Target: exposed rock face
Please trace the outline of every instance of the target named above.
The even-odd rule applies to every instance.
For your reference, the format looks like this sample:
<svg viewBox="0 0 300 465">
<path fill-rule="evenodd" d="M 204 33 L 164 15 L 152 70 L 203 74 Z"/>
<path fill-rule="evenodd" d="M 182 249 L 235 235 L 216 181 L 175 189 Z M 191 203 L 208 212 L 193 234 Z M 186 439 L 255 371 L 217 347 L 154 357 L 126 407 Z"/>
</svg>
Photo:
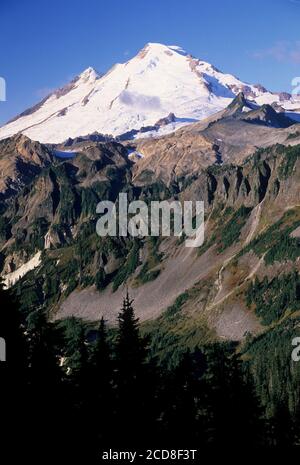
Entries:
<svg viewBox="0 0 300 465">
<path fill-rule="evenodd" d="M 216 150 L 214 144 L 207 139 L 201 134 L 197 134 L 182 131 L 178 131 L 175 135 L 171 135 L 168 137 L 151 140 L 146 139 L 137 145 L 138 151 L 142 153 L 144 158 L 137 162 L 133 169 L 133 179 L 136 184 L 152 183 L 157 179 L 163 180 L 166 184 L 170 184 L 173 180 L 195 172 L 199 172 L 202 168 L 210 165 L 214 163 L 216 158 Z"/>
<path fill-rule="evenodd" d="M 158 120 L 154 125 L 160 127 L 165 126 L 176 121 L 176 119 L 175 114 L 171 112 L 168 116 L 165 117 Z"/>
<path fill-rule="evenodd" d="M 281 92 L 276 94 L 280 97 L 279 98 L 280 102 L 287 101 L 292 99 L 292 95 L 286 92 Z"/>
<path fill-rule="evenodd" d="M 277 113 L 273 107 L 269 105 L 263 105 L 262 107 L 256 110 L 252 111 L 248 113 L 242 118 L 246 121 L 259 124 L 264 124 L 272 127 L 279 128 L 286 128 L 296 123 L 282 113 Z"/>
<path fill-rule="evenodd" d="M 194 173 L 210 165 L 217 163 L 240 163 L 260 147 L 267 147 L 275 143 L 295 145 L 300 139 L 297 134 L 295 122 L 283 114 L 276 112 L 269 104 L 258 107 L 246 99 L 243 93 L 240 93 L 226 109 L 199 123 L 192 124 L 185 128 L 180 129 L 173 134 L 158 138 L 138 140 L 131 144 L 144 157 L 136 163 L 133 169 L 134 182 L 139 184 L 151 183 L 155 179 L 160 179 L 169 184 L 173 181 Z M 296 133 L 294 138 L 289 135 Z"/>
<path fill-rule="evenodd" d="M 229 107 L 205 121 L 188 126 L 164 137 L 119 143 L 113 140 L 103 141 L 82 138 L 70 143 L 75 157 L 68 159 L 58 159 L 52 156 L 57 147 L 38 144 L 21 136 L 1 142 L 0 163 L 11 163 L 10 155 L 22 181 L 19 187 L 1 199 L 2 219 L 0 234 L 3 267 L 2 275 L 16 271 L 43 250 L 42 263 L 28 271 L 19 281 L 25 291 L 40 286 L 45 300 L 41 305 L 50 305 L 53 316 L 61 318 L 72 314 L 91 319 L 98 319 L 101 311 L 110 322 L 114 322 L 125 284 L 129 286 L 130 292 L 136 300 L 139 317 L 143 320 L 159 316 L 182 293 L 187 291 L 192 293 L 185 307 L 189 320 L 200 318 L 214 337 L 242 339 L 246 331 L 257 333 L 262 327 L 253 312 L 247 310 L 245 299 L 246 288 L 253 277 L 274 276 L 275 270 L 268 268 L 263 257 L 252 248 L 252 242 L 260 233 L 280 219 L 285 211 L 291 210 L 297 220 L 300 201 L 299 175 L 300 171 L 298 148 L 286 147 L 300 142 L 299 126 L 282 127 L 286 121 L 285 117 L 267 107 L 253 108 L 242 93 Z M 187 249 L 179 238 L 160 238 L 157 243 L 148 239 L 116 238 L 99 238 L 95 232 L 97 203 L 102 199 L 116 201 L 119 192 L 127 192 L 130 200 L 204 200 L 206 224 L 204 249 Z M 143 156 L 133 164 L 127 156 L 132 149 Z M 49 290 L 59 288 L 55 295 L 48 296 Z M 257 119 L 262 116 L 266 118 L 265 125 Z M 292 231 L 296 230 L 297 224 L 291 223 Z M 238 272 L 233 264 L 238 262 Z M 275 272 L 282 272 L 278 265 Z M 281 127 L 275 127 L 279 120 Z"/>
<path fill-rule="evenodd" d="M 254 87 L 258 89 L 260 92 L 265 93 L 267 92 L 267 89 L 260 84 L 258 83 L 259 84 L 255 84 Z"/>
<path fill-rule="evenodd" d="M 296 218 L 292 221 L 300 221 L 299 208 L 294 211 L 294 206 L 300 203 L 300 188 L 297 182 L 300 171 L 300 150 L 290 175 L 286 176 L 285 171 L 297 151 L 285 151 L 284 147 L 277 146 L 267 150 L 259 152 L 239 166 L 233 165 L 211 166 L 193 175 L 181 189 L 178 195 L 181 200 L 204 200 L 207 218 L 204 251 L 187 249 L 172 237 L 162 240 L 159 250 L 163 255 L 160 274 L 158 279 L 139 286 L 135 284 L 134 277 L 138 272 L 127 280 L 130 294 L 134 297 L 138 316 L 143 320 L 159 317 L 161 310 L 171 305 L 176 297 L 190 288 L 192 297 L 185 307 L 186 317 L 193 320 L 201 317 L 201 322 L 215 332 L 215 337 L 241 340 L 247 332 L 256 334 L 263 330 L 256 316 L 248 310 L 245 301 L 245 293 L 252 279 L 256 276 L 275 276 L 279 267 L 268 268 L 262 257 L 255 255 L 251 247 L 252 241 L 270 226 L 280 219 L 285 211 L 291 209 Z M 109 285 L 100 294 L 91 287 L 71 294 L 60 308 L 59 317 L 67 317 L 74 313 L 84 318 L 99 319 L 99 308 L 103 308 L 103 316 L 114 324 L 118 311 L 118 304 L 124 291 L 122 286 L 114 293 Z M 244 222 L 236 238 L 223 249 L 221 237 L 227 229 L 234 228 L 234 221 L 241 221 L 234 215 L 244 209 L 247 213 Z M 140 253 L 141 267 L 148 254 Z M 295 264 L 300 271 L 300 262 Z M 284 267 L 279 270 L 282 274 Z M 210 290 L 205 291 L 207 285 Z"/>
<path fill-rule="evenodd" d="M 0 198 L 3 200 L 13 195 L 21 190 L 24 186 L 29 184 L 43 169 L 51 164 L 53 160 L 53 157 L 49 150 L 44 146 L 37 142 L 32 141 L 24 135 L 18 135 L 17 136 L 0 141 Z"/>
<path fill-rule="evenodd" d="M 66 160 L 60 160 L 53 157 L 50 149 L 23 136 L 18 136 L 0 143 L 0 163 L 3 169 L 2 174 L 9 172 L 9 177 L 3 176 L 3 185 L 8 187 L 3 191 L 0 201 L 4 224 L 0 239 L 0 243 L 6 257 L 4 268 L 5 273 L 13 272 L 13 267 L 18 267 L 25 263 L 36 250 L 52 250 L 68 244 L 75 237 L 81 224 L 91 215 L 95 215 L 96 204 L 104 198 L 114 198 L 114 189 L 126 182 L 126 177 L 130 178 L 129 170 L 132 164 L 127 157 L 127 149 L 116 142 L 104 144 L 90 142 L 85 146 L 84 153 L 79 153 L 74 159 Z"/>
</svg>

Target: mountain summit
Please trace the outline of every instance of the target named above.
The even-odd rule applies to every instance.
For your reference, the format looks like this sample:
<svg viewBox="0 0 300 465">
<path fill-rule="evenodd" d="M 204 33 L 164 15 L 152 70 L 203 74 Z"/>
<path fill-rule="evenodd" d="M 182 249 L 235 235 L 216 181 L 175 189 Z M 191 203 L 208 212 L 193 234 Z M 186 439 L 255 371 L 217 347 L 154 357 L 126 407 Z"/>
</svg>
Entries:
<svg viewBox="0 0 300 465">
<path fill-rule="evenodd" d="M 229 74 L 224 74 L 209 63 L 193 57 L 178 46 L 168 46 L 157 43 L 148 43 L 136 56 L 125 63 L 114 65 L 105 75 L 99 75 L 93 68 L 89 68 L 64 87 L 54 92 L 37 104 L 20 115 L 0 129 L 0 138 L 4 138 L 20 132 L 35 140 L 42 142 L 60 143 L 70 137 L 82 136 L 96 132 L 116 136 L 145 127 L 144 133 L 161 134 L 171 132 L 181 126 L 202 119 L 227 107 L 236 96 L 242 92 L 247 100 L 259 105 L 276 103 L 289 110 L 298 107 L 300 103 L 294 102 L 291 95 L 274 93 L 268 91 L 260 85 L 249 85 Z M 156 122 L 165 118 L 170 114 L 174 115 L 167 124 L 157 126 Z"/>
</svg>

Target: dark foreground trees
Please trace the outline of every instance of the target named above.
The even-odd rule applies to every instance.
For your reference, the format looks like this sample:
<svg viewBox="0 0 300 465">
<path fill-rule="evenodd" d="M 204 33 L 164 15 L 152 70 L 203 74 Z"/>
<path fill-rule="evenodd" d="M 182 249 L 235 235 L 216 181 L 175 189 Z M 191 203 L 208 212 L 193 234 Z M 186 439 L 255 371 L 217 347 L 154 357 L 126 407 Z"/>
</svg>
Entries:
<svg viewBox="0 0 300 465">
<path fill-rule="evenodd" d="M 38 459 L 41 453 L 69 461 L 81 458 L 85 461 L 99 457 L 102 450 L 146 447 L 187 448 L 213 447 L 233 449 L 238 445 L 248 449 L 266 445 L 291 446 L 299 441 L 299 413 L 293 419 L 286 408 L 280 404 L 273 419 L 267 421 L 255 392 L 250 375 L 231 344 L 215 344 L 205 348 L 185 353 L 177 367 L 168 370 L 161 367 L 150 358 L 147 339 L 141 335 L 130 297 L 126 294 L 118 319 L 118 328 L 108 331 L 103 318 L 97 328 L 91 331 L 80 321 L 74 318 L 58 324 L 50 323 L 40 309 L 22 320 L 12 297 L 8 292 L 1 290 L 0 336 L 5 338 L 8 346 L 7 361 L 0 364 L 1 383 L 6 395 L 1 400 L 1 413 L 9 404 L 12 427 L 7 432 L 21 448 L 11 449 L 11 454 L 19 452 L 23 458 Z"/>
</svg>

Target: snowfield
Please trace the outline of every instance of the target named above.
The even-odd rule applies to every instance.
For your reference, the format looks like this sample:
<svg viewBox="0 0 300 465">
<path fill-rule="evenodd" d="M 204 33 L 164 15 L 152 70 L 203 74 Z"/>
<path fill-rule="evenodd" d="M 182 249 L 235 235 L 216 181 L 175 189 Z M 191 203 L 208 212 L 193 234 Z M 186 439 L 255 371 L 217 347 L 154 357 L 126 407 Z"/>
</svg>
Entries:
<svg viewBox="0 0 300 465">
<path fill-rule="evenodd" d="M 21 266 L 16 270 L 3 276 L 3 280 L 4 288 L 9 288 L 13 286 L 16 282 L 24 276 L 30 271 L 38 267 L 41 263 L 41 252 L 39 251 L 26 263 Z"/>
<path fill-rule="evenodd" d="M 145 126 L 152 126 L 160 119 L 173 112 L 176 117 L 174 122 L 163 126 L 157 131 L 142 134 L 142 136 L 155 136 L 171 132 L 182 126 L 202 119 L 225 108 L 239 92 L 243 91 L 248 99 L 260 104 L 277 102 L 281 106 L 292 111 L 299 108 L 300 103 L 287 94 L 277 94 L 266 91 L 262 86 L 246 84 L 232 75 L 223 73 L 207 62 L 196 59 L 177 46 L 169 46 L 150 42 L 133 58 L 125 63 L 115 65 L 102 77 L 92 68 L 88 68 L 68 85 L 52 94 L 40 103 L 0 129 L 0 139 L 22 132 L 32 139 L 47 143 L 60 143 L 71 137 L 83 136 L 95 132 L 117 136 L 134 129 L 138 130 Z"/>
</svg>

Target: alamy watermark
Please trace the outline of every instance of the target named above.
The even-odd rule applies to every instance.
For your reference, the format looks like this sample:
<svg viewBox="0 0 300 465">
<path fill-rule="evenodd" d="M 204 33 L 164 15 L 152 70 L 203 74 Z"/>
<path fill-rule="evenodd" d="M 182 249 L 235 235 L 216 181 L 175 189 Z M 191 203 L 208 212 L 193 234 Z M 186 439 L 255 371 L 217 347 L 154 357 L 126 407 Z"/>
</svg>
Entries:
<svg viewBox="0 0 300 465">
<path fill-rule="evenodd" d="M 166 237 L 172 236 L 185 237 L 185 247 L 198 247 L 202 245 L 204 241 L 204 201 L 151 201 L 149 205 L 146 202 L 139 200 L 128 202 L 128 198 L 126 193 L 120 193 L 117 202 L 105 201 L 98 203 L 96 210 L 97 213 L 103 215 L 98 219 L 96 227 L 97 234 L 102 237 L 109 236 L 115 236 L 126 237 L 129 235 L 133 237 L 161 236 Z"/>
<path fill-rule="evenodd" d="M 6 82 L 4 78 L 0 76 L 0 101 L 6 101 Z"/>
<path fill-rule="evenodd" d="M 0 337 L 0 362 L 5 362 L 6 360 L 6 343 L 4 338 Z"/>
<path fill-rule="evenodd" d="M 291 84 L 293 88 L 292 93 L 293 96 L 300 96 L 300 76 L 293 78 Z"/>
<path fill-rule="evenodd" d="M 300 337 L 294 337 L 292 341 L 292 346 L 294 346 L 295 347 L 292 352 L 291 356 L 293 361 L 296 362 L 300 361 Z"/>
</svg>

